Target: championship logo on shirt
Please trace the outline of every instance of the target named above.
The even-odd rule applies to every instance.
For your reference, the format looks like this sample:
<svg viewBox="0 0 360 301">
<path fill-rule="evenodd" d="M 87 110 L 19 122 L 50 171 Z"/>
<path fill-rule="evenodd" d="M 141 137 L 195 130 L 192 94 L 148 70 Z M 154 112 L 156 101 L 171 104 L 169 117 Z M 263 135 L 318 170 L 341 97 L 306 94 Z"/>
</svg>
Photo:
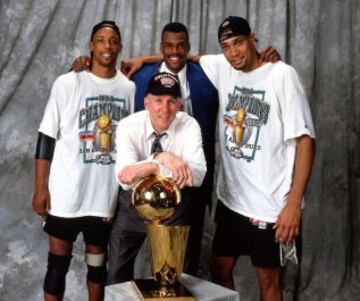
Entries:
<svg viewBox="0 0 360 301">
<path fill-rule="evenodd" d="M 225 113 L 223 118 L 225 126 L 225 132 L 224 132 L 226 148 L 231 156 L 237 159 L 244 159 L 249 162 L 255 159 L 256 152 L 261 150 L 261 145 L 258 144 L 258 140 L 261 127 L 267 123 L 270 105 L 264 101 L 265 91 L 258 91 L 246 88 L 240 88 L 235 85 L 234 93 L 228 96 L 229 100 L 225 109 Z"/>
<path fill-rule="evenodd" d="M 79 126 L 80 154 L 82 154 L 84 164 L 85 163 L 94 163 L 106 165 L 115 163 L 115 134 L 118 121 L 129 115 L 129 113 L 125 106 L 125 100 L 111 96 L 103 95 L 93 97 L 85 98 L 85 108 L 81 109 L 79 115 Z"/>
</svg>

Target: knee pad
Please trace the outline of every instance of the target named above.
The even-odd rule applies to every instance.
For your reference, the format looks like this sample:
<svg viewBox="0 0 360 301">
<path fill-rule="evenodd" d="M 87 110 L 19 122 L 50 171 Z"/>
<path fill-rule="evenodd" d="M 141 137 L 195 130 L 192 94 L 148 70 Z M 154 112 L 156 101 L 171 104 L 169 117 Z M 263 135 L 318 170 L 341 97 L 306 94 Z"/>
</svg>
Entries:
<svg viewBox="0 0 360 301">
<path fill-rule="evenodd" d="M 96 254 L 94 254 L 86 253 L 85 261 L 86 261 L 88 267 L 87 280 L 98 284 L 104 284 L 106 280 L 107 271 L 105 266 L 106 260 L 106 253 Z"/>
<path fill-rule="evenodd" d="M 65 280 L 66 276 L 71 260 L 72 256 L 62 256 L 53 254 L 49 252 L 48 255 L 48 261 L 47 272 L 45 277 L 44 284 L 43 288 L 46 293 L 57 296 L 63 296 L 65 289 Z"/>
</svg>

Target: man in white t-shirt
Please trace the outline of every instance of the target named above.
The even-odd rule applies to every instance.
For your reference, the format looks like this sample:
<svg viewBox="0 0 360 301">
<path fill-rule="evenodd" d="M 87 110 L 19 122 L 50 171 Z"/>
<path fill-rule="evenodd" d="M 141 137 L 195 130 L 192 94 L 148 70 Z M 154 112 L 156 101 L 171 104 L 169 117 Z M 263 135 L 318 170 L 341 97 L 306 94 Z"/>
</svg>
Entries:
<svg viewBox="0 0 360 301">
<path fill-rule="evenodd" d="M 33 198 L 33 208 L 36 213 L 45 217 L 44 231 L 49 234 L 49 251 L 47 271 L 44 283 L 44 299 L 48 301 L 53 300 L 62 300 L 65 289 L 65 278 L 70 264 L 73 243 L 81 231 L 85 242 L 86 261 L 88 269 L 87 282 L 89 300 L 103 300 L 106 277 L 106 253 L 111 224 L 110 221 L 114 214 L 118 189 L 118 185 L 113 173 L 116 155 L 115 142 L 115 134 L 118 122 L 133 111 L 135 88 L 134 84 L 115 68 L 117 58 L 122 49 L 120 30 L 113 21 L 104 21 L 94 26 L 89 44 L 91 52 L 91 72 L 67 73 L 57 78 L 53 85 L 50 97 L 40 126 L 36 154 L 35 190 Z"/>
<path fill-rule="evenodd" d="M 255 45 L 256 39 L 247 21 L 243 18 L 230 16 L 219 25 L 218 38 L 223 54 L 201 56 L 200 61 L 201 67 L 219 92 L 219 139 L 221 156 L 217 186 L 218 206 L 216 215 L 217 227 L 212 247 L 211 270 L 215 281 L 224 286 L 234 289 L 232 271 L 239 255 L 249 255 L 256 270 L 262 301 L 281 301 L 281 267 L 289 257 L 297 262 L 299 255 L 299 240 L 302 200 L 306 185 L 310 176 L 314 154 L 314 129 L 310 111 L 303 87 L 295 70 L 284 62 L 266 63 L 261 61 Z"/>
</svg>

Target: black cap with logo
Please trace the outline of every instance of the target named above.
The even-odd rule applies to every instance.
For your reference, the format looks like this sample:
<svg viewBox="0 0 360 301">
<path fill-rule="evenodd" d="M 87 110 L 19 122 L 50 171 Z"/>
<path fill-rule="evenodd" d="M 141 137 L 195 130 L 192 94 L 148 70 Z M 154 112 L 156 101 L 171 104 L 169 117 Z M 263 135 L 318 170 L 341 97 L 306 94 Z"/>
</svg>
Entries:
<svg viewBox="0 0 360 301">
<path fill-rule="evenodd" d="M 221 43 L 227 39 L 232 37 L 241 35 L 246 36 L 247 36 L 251 33 L 251 29 L 249 24 L 247 20 L 241 17 L 233 16 L 229 16 L 221 23 L 218 29 L 218 42 Z"/>
<path fill-rule="evenodd" d="M 147 93 L 149 93 L 155 95 L 171 95 L 175 97 L 181 97 L 181 92 L 180 87 L 179 80 L 177 76 L 170 73 L 164 72 L 159 72 L 154 75 L 150 80 L 148 84 Z"/>
</svg>

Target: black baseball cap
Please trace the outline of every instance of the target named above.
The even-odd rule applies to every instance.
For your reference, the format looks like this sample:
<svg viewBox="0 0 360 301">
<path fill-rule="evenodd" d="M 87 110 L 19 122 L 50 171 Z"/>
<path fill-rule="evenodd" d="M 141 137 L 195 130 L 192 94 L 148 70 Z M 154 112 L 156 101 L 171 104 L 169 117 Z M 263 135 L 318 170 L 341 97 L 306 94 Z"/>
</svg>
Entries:
<svg viewBox="0 0 360 301">
<path fill-rule="evenodd" d="M 175 97 L 181 97 L 181 93 L 179 80 L 177 76 L 170 73 L 164 72 L 159 72 L 154 75 L 150 80 L 148 84 L 147 93 L 149 93 L 155 95 L 171 95 Z"/>
<path fill-rule="evenodd" d="M 221 43 L 227 39 L 232 37 L 241 35 L 246 36 L 247 36 L 251 33 L 251 29 L 249 24 L 247 20 L 241 17 L 233 16 L 229 16 L 221 23 L 218 29 L 218 42 Z"/>
<path fill-rule="evenodd" d="M 121 36 L 119 28 L 114 21 L 109 20 L 105 20 L 97 24 L 93 27 L 91 35 L 91 39 L 89 40 L 92 40 L 95 33 L 100 29 L 105 27 L 109 27 L 111 28 L 118 34 L 119 40 L 121 40 Z"/>
</svg>

